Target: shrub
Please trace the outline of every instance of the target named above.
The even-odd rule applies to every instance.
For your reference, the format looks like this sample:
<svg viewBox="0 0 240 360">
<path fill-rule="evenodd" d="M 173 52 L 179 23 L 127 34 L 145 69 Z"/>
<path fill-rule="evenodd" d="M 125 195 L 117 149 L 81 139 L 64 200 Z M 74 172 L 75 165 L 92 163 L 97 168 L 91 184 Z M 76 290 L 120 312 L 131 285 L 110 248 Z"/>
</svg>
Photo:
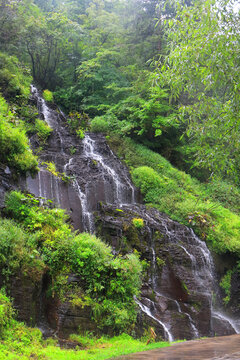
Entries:
<svg viewBox="0 0 240 360">
<path fill-rule="evenodd" d="M 53 94 L 49 89 L 48 91 L 47 89 L 43 91 L 43 97 L 45 101 L 50 102 L 52 103 L 54 100 Z"/>
<path fill-rule="evenodd" d="M 109 129 L 109 123 L 102 117 L 95 117 L 91 122 L 91 128 L 90 128 L 92 132 L 97 132 L 107 133 Z"/>
<path fill-rule="evenodd" d="M 37 170 L 37 166 L 38 164 L 37 159 L 32 153 L 29 147 L 28 139 L 23 130 L 19 128 L 14 126 L 15 125 L 7 121 L 9 120 L 0 116 L 0 151 L 1 161 L 21 172 L 25 172 L 29 170 L 33 172 Z"/>
<path fill-rule="evenodd" d="M 35 253 L 48 268 L 52 279 L 52 286 L 49 290 L 58 293 L 61 299 L 71 296 L 76 300 L 76 293 L 81 299 L 76 304 L 87 304 L 92 307 L 95 319 L 100 328 L 107 327 L 115 332 L 121 331 L 135 322 L 136 316 L 135 304 L 133 297 L 139 294 L 141 283 L 141 274 L 142 266 L 137 255 L 133 254 L 122 257 L 113 257 L 111 248 L 95 236 L 88 234 L 81 234 L 77 235 L 71 231 L 71 227 L 66 222 L 66 216 L 64 211 L 60 209 L 49 209 L 46 205 L 39 208 L 39 200 L 31 196 L 15 191 L 6 196 L 6 214 L 11 216 L 24 226 L 25 232 L 15 225 L 8 231 L 12 222 L 6 223 L 7 229 L 2 229 L 2 237 L 3 249 L 0 253 L 4 256 L 3 260 L 10 264 L 9 272 L 19 268 L 19 264 L 24 264 L 27 271 L 34 272 L 36 259 Z M 82 280 L 81 287 L 70 288 L 67 280 L 69 273 L 77 273 Z M 8 238 L 4 235 L 8 232 L 10 233 Z M 18 241 L 13 241 L 13 236 Z"/>
<path fill-rule="evenodd" d="M 15 103 L 19 98 L 28 98 L 30 93 L 30 85 L 32 81 L 30 74 L 30 69 L 26 68 L 25 66 L 21 64 L 15 56 L 9 56 L 5 54 L 0 52 L 0 88 L 2 93 L 5 97 L 9 99 L 14 98 Z"/>
<path fill-rule="evenodd" d="M 6 295 L 4 290 L 2 288 L 0 291 L 0 338 L 2 338 L 5 330 L 11 326 L 13 322 L 14 315 L 14 311 L 10 300 Z"/>
<path fill-rule="evenodd" d="M 221 286 L 221 287 L 225 292 L 226 296 L 223 300 L 224 304 L 227 305 L 229 303 L 231 294 L 231 283 L 232 275 L 233 271 L 232 270 L 228 270 L 224 276 L 222 278 L 219 285 Z"/>
<path fill-rule="evenodd" d="M 84 139 L 85 135 L 83 130 L 80 128 L 77 130 L 76 131 L 77 136 L 81 139 Z"/>
<path fill-rule="evenodd" d="M 137 256 L 133 254 L 125 257 L 113 257 L 111 248 L 93 235 L 87 234 L 81 234 L 71 238 L 58 238 L 49 247 L 46 243 L 43 249 L 44 258 L 53 274 L 57 274 L 54 290 L 61 290 L 65 287 L 65 292 L 67 292 L 66 283 L 67 285 L 66 276 L 59 276 L 60 272 L 64 275 L 63 263 L 70 270 L 80 276 L 82 280 L 82 291 L 80 291 L 82 298 L 81 305 L 87 304 L 91 306 L 93 310 L 94 318 L 97 323 L 99 328 L 109 327 L 114 332 L 122 331 L 125 327 L 134 324 L 136 317 L 136 311 L 133 296 L 138 296 L 141 283 L 141 264 Z"/>
<path fill-rule="evenodd" d="M 39 139 L 42 143 L 45 143 L 53 130 L 52 129 L 45 121 L 38 119 L 36 119 L 35 123 L 35 127 L 37 134 L 37 135 Z"/>
<path fill-rule="evenodd" d="M 42 233 L 43 238 L 50 238 L 55 237 L 54 230 L 60 232 L 61 228 L 65 230 L 65 222 L 68 217 L 63 209 L 58 209 L 54 208 L 52 209 L 48 208 L 48 203 L 43 207 L 39 207 L 39 199 L 34 198 L 33 196 L 29 194 L 25 195 L 17 191 L 13 191 L 6 196 L 5 204 L 6 206 L 5 212 L 19 222 L 22 223 L 25 228 L 31 231 L 42 230 L 41 235 Z M 68 233 L 71 233 L 71 229 L 68 225 Z"/>
<path fill-rule="evenodd" d="M 140 167 L 133 170 L 133 178 L 136 185 L 137 186 L 141 189 L 142 193 L 146 195 L 149 190 L 153 190 L 161 186 L 161 181 L 159 176 L 152 168 L 148 167 Z"/>
<path fill-rule="evenodd" d="M 5 277 L 7 279 L 9 275 L 13 275 L 20 271 L 29 277 L 33 280 L 39 280 L 44 270 L 45 266 L 42 260 L 40 259 L 38 249 L 37 251 L 38 238 L 38 234 L 29 234 L 25 232 L 18 224 L 14 223 L 14 221 L 0 218 L 0 265 L 2 273 Z"/>
<path fill-rule="evenodd" d="M 84 113 L 80 113 L 75 111 L 69 113 L 69 117 L 67 121 L 69 127 L 71 132 L 74 133 L 79 129 L 85 130 L 88 128 L 89 118 L 87 114 L 83 112 Z"/>
<path fill-rule="evenodd" d="M 139 218 L 134 218 L 132 221 L 133 225 L 137 228 L 142 228 L 144 226 L 144 222 L 143 219 Z"/>
</svg>

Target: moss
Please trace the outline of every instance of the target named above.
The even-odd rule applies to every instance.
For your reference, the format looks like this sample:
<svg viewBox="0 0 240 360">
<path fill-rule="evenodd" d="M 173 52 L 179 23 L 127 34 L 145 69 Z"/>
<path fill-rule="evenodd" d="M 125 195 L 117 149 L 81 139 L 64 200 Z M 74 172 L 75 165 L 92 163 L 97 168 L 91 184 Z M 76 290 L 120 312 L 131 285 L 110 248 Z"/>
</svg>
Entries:
<svg viewBox="0 0 240 360">
<path fill-rule="evenodd" d="M 158 267 L 161 268 L 164 266 L 165 266 L 166 263 L 164 259 L 157 257 L 156 260 Z"/>
<path fill-rule="evenodd" d="M 133 218 L 132 221 L 133 225 L 138 229 L 140 229 L 144 227 L 144 220 L 140 218 Z"/>
<path fill-rule="evenodd" d="M 126 231 L 126 237 L 129 242 L 133 248 L 141 249 L 141 242 L 139 234 L 137 228 L 135 226 L 131 226 L 129 225 Z"/>
<path fill-rule="evenodd" d="M 183 280 L 181 280 L 181 284 L 182 288 L 184 291 L 185 292 L 186 292 L 189 296 L 190 292 L 186 284 Z"/>
</svg>

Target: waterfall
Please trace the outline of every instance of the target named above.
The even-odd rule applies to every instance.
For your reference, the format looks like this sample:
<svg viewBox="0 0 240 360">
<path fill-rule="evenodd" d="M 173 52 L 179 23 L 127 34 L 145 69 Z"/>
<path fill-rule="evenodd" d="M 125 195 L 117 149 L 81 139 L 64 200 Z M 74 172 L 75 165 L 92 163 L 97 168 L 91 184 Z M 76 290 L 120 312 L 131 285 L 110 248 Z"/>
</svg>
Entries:
<svg viewBox="0 0 240 360">
<path fill-rule="evenodd" d="M 89 232 L 92 233 L 94 232 L 94 223 L 93 214 L 89 211 L 88 210 L 87 199 L 86 195 L 81 189 L 77 181 L 75 179 L 74 181 L 74 185 L 76 188 L 78 193 L 82 208 L 82 219 L 84 227 L 84 230 Z"/>
<path fill-rule="evenodd" d="M 120 208 L 125 205 L 131 204 L 135 204 L 135 189 L 130 180 L 126 170 L 122 171 L 122 165 L 110 149 L 105 142 L 105 154 L 102 153 L 96 142 L 90 133 L 86 133 L 83 140 L 77 139 L 75 144 L 76 148 L 82 149 L 78 155 L 69 156 L 69 145 L 66 149 L 65 137 L 69 136 L 66 129 L 66 125 L 61 126 L 61 119 L 65 119 L 64 114 L 60 111 L 61 116 L 49 107 L 36 87 L 32 85 L 31 88 L 32 98 L 36 101 L 38 110 L 48 125 L 53 129 L 58 141 L 53 138 L 48 145 L 49 150 L 47 156 L 39 154 L 41 161 L 50 161 L 55 163 L 57 170 L 66 174 L 74 177 L 66 189 L 61 183 L 61 180 L 51 174 L 45 169 L 40 167 L 38 178 L 34 180 L 29 177 L 27 183 L 29 190 L 38 196 L 48 199 L 54 200 L 56 205 L 67 209 L 71 212 L 76 206 L 73 202 L 76 195 L 81 203 L 81 212 L 80 217 L 82 231 L 95 232 L 93 212 L 97 209 L 97 201 L 103 201 L 109 203 L 115 203 Z M 98 170 L 96 183 L 95 179 L 85 182 L 86 173 L 80 172 L 78 174 L 79 165 L 85 168 L 84 158 L 95 163 Z M 88 162 L 88 171 L 91 172 L 91 162 Z M 117 163 L 117 168 L 111 165 L 111 163 Z M 79 221 L 75 221 L 77 228 L 79 225 Z M 76 194 L 74 197 L 73 192 Z"/>
<path fill-rule="evenodd" d="M 135 298 L 136 305 L 137 303 L 144 314 L 145 313 L 148 316 L 154 320 L 163 328 L 165 336 L 167 336 L 168 340 L 168 341 L 172 342 L 174 339 L 171 333 L 168 329 L 166 325 L 154 316 L 153 317 L 152 313 L 148 307 L 143 304 L 137 299 Z"/>
<path fill-rule="evenodd" d="M 69 182 L 65 183 L 42 167 L 34 180 L 29 176 L 26 181 L 28 190 L 39 197 L 53 200 L 56 205 L 67 210 L 70 215 L 74 228 L 83 231 L 93 233 L 101 227 L 95 226 L 95 211 L 101 221 L 113 242 L 117 244 L 117 237 L 121 240 L 127 234 L 124 228 L 129 229 L 135 216 L 144 220 L 144 228 L 136 230 L 140 235 L 140 241 L 138 245 L 141 251 L 141 241 L 147 244 L 142 252 L 143 256 L 149 263 L 147 285 L 140 299 L 135 299 L 136 304 L 143 313 L 162 328 L 165 338 L 170 341 L 178 338 L 182 338 L 181 327 L 185 327 L 184 338 L 194 338 L 211 335 L 211 319 L 228 325 L 232 332 L 238 332 L 238 328 L 234 321 L 219 310 L 213 309 L 212 300 L 216 277 L 214 273 L 214 266 L 211 254 L 205 243 L 198 238 L 192 230 L 171 220 L 167 216 L 160 213 L 155 209 L 148 209 L 136 201 L 136 192 L 131 180 L 127 169 L 114 154 L 107 144 L 103 135 L 86 132 L 83 141 L 69 133 L 63 112 L 59 113 L 50 108 L 42 97 L 36 87 L 31 86 L 32 96 L 36 102 L 40 114 L 53 130 L 53 134 L 49 139 L 47 147 L 39 156 L 41 162 L 51 162 L 55 163 L 57 171 L 69 175 Z M 105 215 L 101 214 L 98 206 L 100 202 L 110 209 Z M 119 208 L 124 220 L 121 225 L 120 217 L 113 215 Z M 159 258 L 164 259 L 161 270 L 159 266 Z M 197 306 L 198 298 L 201 306 L 196 310 L 193 305 Z"/>
<path fill-rule="evenodd" d="M 104 158 L 97 150 L 96 142 L 91 138 L 89 134 L 85 134 L 83 141 L 83 151 L 85 156 L 93 160 L 102 168 L 104 176 L 108 175 L 112 180 L 113 185 L 114 183 L 114 200 L 120 207 L 127 204 L 131 203 L 131 204 L 135 202 L 135 192 L 133 186 L 127 177 L 124 178 L 125 184 L 121 179 L 118 173 L 110 166 L 106 162 Z M 128 186 L 131 191 L 131 201 L 126 203 L 123 199 L 123 194 L 128 190 Z M 110 153 L 114 156 L 112 152 Z"/>
</svg>

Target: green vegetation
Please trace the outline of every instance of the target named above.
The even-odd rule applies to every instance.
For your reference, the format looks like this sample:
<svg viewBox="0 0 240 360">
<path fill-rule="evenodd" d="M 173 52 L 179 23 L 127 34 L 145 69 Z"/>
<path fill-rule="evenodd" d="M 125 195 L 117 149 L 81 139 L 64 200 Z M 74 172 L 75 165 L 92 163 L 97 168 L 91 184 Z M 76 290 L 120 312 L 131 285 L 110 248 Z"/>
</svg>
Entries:
<svg viewBox="0 0 240 360">
<path fill-rule="evenodd" d="M 4 98 L 0 95 L 0 157 L 0 161 L 11 168 L 14 168 L 16 171 L 21 172 L 31 171 L 33 172 L 37 170 L 37 165 L 38 165 L 36 157 L 32 153 L 29 147 L 29 143 L 24 126 L 20 120 L 14 114 L 10 109 Z"/>
<path fill-rule="evenodd" d="M 28 99 L 30 92 L 30 86 L 32 79 L 30 73 L 30 69 L 24 65 L 20 63 L 18 59 L 14 56 L 10 56 L 4 53 L 0 52 L 0 88 L 3 96 L 9 100 L 20 101 L 24 99 Z"/>
<path fill-rule="evenodd" d="M 52 131 L 51 127 L 44 121 L 39 119 L 36 119 L 35 124 L 35 129 L 39 139 L 41 143 L 45 144 L 50 135 Z"/>
<path fill-rule="evenodd" d="M 100 117 L 95 117 L 91 122 L 91 131 L 99 133 L 97 132 L 107 133 L 109 129 L 109 125 L 107 121 L 104 118 Z"/>
<path fill-rule="evenodd" d="M 40 330 L 36 329 L 28 328 L 23 324 L 12 321 L 9 329 L 4 329 L 0 346 L 0 359 L 20 359 L 27 360 L 31 358 L 51 360 L 103 360 L 117 357 L 121 355 L 169 346 L 170 344 L 166 342 L 157 342 L 146 345 L 147 339 L 138 340 L 134 339 L 128 335 L 124 334 L 112 338 L 102 337 L 98 339 L 92 336 L 82 336 L 76 335 L 72 336 L 72 341 L 78 345 L 75 350 L 67 350 L 59 348 L 56 340 L 50 339 L 45 341 L 42 339 Z M 0 304 L 3 302 L 0 299 Z"/>
<path fill-rule="evenodd" d="M 6 295 L 3 289 L 1 289 L 0 292 L 0 339 L 2 339 L 4 335 L 4 332 L 12 325 L 13 319 L 15 313 L 11 303 L 9 299 Z"/>
<path fill-rule="evenodd" d="M 227 305 L 229 303 L 231 295 L 231 281 L 233 272 L 232 270 L 228 270 L 224 276 L 222 278 L 220 282 L 220 284 L 221 288 L 225 291 L 226 297 L 224 298 L 223 299 L 224 304 Z"/>
<path fill-rule="evenodd" d="M 38 168 L 37 157 L 31 152 L 28 136 L 34 135 L 39 145 L 38 154 L 47 146 L 47 141 L 52 131 L 46 123 L 38 118 L 36 107 L 29 103 L 30 87 L 32 80 L 41 87 L 46 102 L 56 101 L 68 114 L 66 126 L 76 138 L 83 139 L 85 131 L 103 132 L 111 145 L 126 163 L 131 172 L 135 185 L 139 187 L 148 206 L 153 206 L 181 223 L 191 227 L 217 253 L 234 255 L 239 268 L 240 244 L 239 135 L 239 35 L 240 17 L 230 0 L 176 0 L 172 1 L 158 0 L 95 0 L 79 1 L 41 0 L 15 1 L 8 0 L 0 2 L 0 168 L 5 169 L 7 165 L 16 178 L 21 174 L 34 173 Z M 8 278 L 20 271 L 33 281 L 37 281 L 46 270 L 52 281 L 48 293 L 57 295 L 60 301 L 69 300 L 73 306 L 90 306 L 98 328 L 115 334 L 128 329 L 131 333 L 136 317 L 133 295 L 139 294 L 142 264 L 135 254 L 114 257 L 110 247 L 93 235 L 73 233 L 64 210 L 54 208 L 52 203 L 13 191 L 7 197 L 4 218 L 0 217 L 0 264 L 7 283 Z M 127 342 L 132 350 L 146 348 L 125 336 L 119 339 L 94 341 L 76 339 L 83 345 L 87 341 L 90 349 L 82 352 L 64 351 L 42 341 L 39 332 L 14 323 L 10 303 L 5 294 L 0 292 L 0 336 L 4 336 L 5 345 L 0 343 L 0 354 L 10 358 L 28 358 L 36 356 L 44 358 L 99 359 L 115 355 L 115 343 L 127 352 Z M 236 264 L 226 273 L 220 283 L 226 294 L 225 303 L 230 301 L 231 279 Z M 68 276 L 73 271 L 83 279 L 82 287 L 68 287 Z M 54 163 L 40 164 L 64 182 L 70 178 L 58 172 Z M 142 219 L 135 218 L 132 225 L 136 233 L 144 225 Z M 79 147 L 70 146 L 69 152 L 73 155 Z M 164 264 L 164 259 L 156 258 L 160 269 Z"/>
<path fill-rule="evenodd" d="M 7 274 L 14 274 L 21 265 L 21 271 L 33 277 L 39 277 L 46 266 L 52 279 L 52 283 L 49 293 L 56 293 L 63 302 L 67 297 L 74 300 L 77 295 L 76 306 L 91 306 L 94 319 L 97 323 L 98 328 L 108 329 L 110 333 L 114 334 L 127 328 L 131 331 L 134 326 L 136 315 L 136 307 L 133 297 L 139 294 L 141 283 L 141 274 L 142 266 L 136 254 L 114 257 L 112 253 L 112 249 L 99 239 L 92 235 L 74 233 L 66 222 L 67 217 L 63 209 L 49 208 L 48 204 L 39 207 L 39 200 L 30 195 L 25 195 L 15 191 L 9 194 L 6 199 L 6 214 L 14 219 L 18 223 L 23 226 L 25 230 L 21 229 L 16 225 L 4 219 L 1 223 L 1 264 L 5 265 Z M 83 286 L 72 288 L 67 285 L 67 279 L 70 272 L 78 274 L 83 282 Z M 15 236 L 17 241 L 12 242 Z"/>
<path fill-rule="evenodd" d="M 77 136 L 81 139 L 84 139 L 85 135 L 83 130 L 80 128 L 77 130 L 76 131 Z"/>
<path fill-rule="evenodd" d="M 132 222 L 135 227 L 140 229 L 141 228 L 144 226 L 144 222 L 143 219 L 139 218 L 133 218 Z"/>
<path fill-rule="evenodd" d="M 239 232 L 240 228 L 240 217 L 238 211 L 238 204 L 240 193 L 237 187 L 232 187 L 233 194 L 237 197 L 230 196 L 228 205 L 229 209 L 226 208 L 227 198 L 223 194 L 225 189 L 229 189 L 229 193 L 231 186 L 223 182 L 214 182 L 207 184 L 201 184 L 200 182 L 174 167 L 165 159 L 160 155 L 141 145 L 137 144 L 129 139 L 119 139 L 115 136 L 110 138 L 109 141 L 120 157 L 124 159 L 126 163 L 132 170 L 132 174 L 135 185 L 141 189 L 146 203 L 169 215 L 173 219 L 188 226 L 191 226 L 198 235 L 207 242 L 217 253 L 224 253 L 229 251 L 239 256 L 240 252 Z"/>
<path fill-rule="evenodd" d="M 48 91 L 47 89 L 43 91 L 43 96 L 44 100 L 46 100 L 48 102 L 53 102 L 54 100 L 53 94 L 49 89 Z"/>
<path fill-rule="evenodd" d="M 37 245 L 39 238 L 38 234 L 30 234 L 25 232 L 23 228 L 18 225 L 12 220 L 4 219 L 0 219 L 0 263 L 2 275 L 3 275 L 7 281 L 10 275 L 16 274 L 20 271 L 26 276 L 30 278 L 34 281 L 39 280 L 45 268 L 44 262 L 40 259 L 39 255 L 39 251 L 37 249 Z"/>
<path fill-rule="evenodd" d="M 64 182 L 66 182 L 66 183 L 70 181 L 71 177 L 68 176 L 64 173 L 59 172 L 57 171 L 55 163 L 49 162 L 42 162 L 41 164 L 42 166 L 46 166 L 46 169 L 54 176 L 60 179 Z"/>
<path fill-rule="evenodd" d="M 239 95 L 238 86 L 240 78 L 239 65 L 236 54 L 237 52 L 239 16 L 230 1 L 220 1 L 220 3 L 210 0 L 205 1 L 197 0 L 190 6 L 182 6 L 181 1 L 176 1 L 176 17 L 178 21 L 169 20 L 169 29 L 170 51 L 158 73 L 164 85 L 169 87 L 171 91 L 171 97 L 178 101 L 180 123 L 187 124 L 186 136 L 188 144 L 185 150 L 194 155 L 193 165 L 202 168 L 209 168 L 213 173 L 222 177 L 227 176 L 239 184 L 239 109 Z"/>
</svg>

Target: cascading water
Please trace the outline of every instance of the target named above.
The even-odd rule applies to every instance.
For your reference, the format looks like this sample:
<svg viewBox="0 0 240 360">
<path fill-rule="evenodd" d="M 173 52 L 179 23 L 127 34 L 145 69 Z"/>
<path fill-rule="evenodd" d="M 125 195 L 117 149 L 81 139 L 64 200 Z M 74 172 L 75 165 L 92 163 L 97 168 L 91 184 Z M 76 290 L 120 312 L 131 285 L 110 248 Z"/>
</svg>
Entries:
<svg viewBox="0 0 240 360">
<path fill-rule="evenodd" d="M 135 192 L 134 188 L 126 176 L 123 181 L 117 172 L 110 166 L 106 162 L 104 158 L 97 150 L 96 146 L 96 142 L 91 138 L 89 134 L 86 134 L 83 140 L 83 152 L 86 157 L 91 159 L 97 163 L 97 166 L 101 167 L 103 171 L 103 176 L 109 176 L 112 180 L 114 196 L 114 200 L 120 207 L 129 203 L 132 204 L 135 202 Z M 125 192 L 128 191 L 129 186 L 131 193 L 131 197 L 130 202 L 123 202 L 127 199 L 123 199 Z M 112 152 L 110 153 L 114 156 Z"/>
<path fill-rule="evenodd" d="M 49 199 L 54 200 L 56 205 L 67 209 L 70 213 L 75 212 L 76 204 L 73 203 L 74 199 L 73 192 L 76 194 L 81 204 L 81 209 L 80 220 L 76 221 L 74 226 L 84 231 L 94 233 L 94 221 L 93 212 L 97 210 L 97 202 L 102 201 L 108 203 L 115 203 L 120 207 L 127 204 L 131 204 L 135 203 L 135 190 L 130 180 L 126 169 L 120 173 L 119 169 L 124 170 L 121 164 L 104 141 L 104 153 L 102 153 L 95 140 L 90 133 L 86 133 L 84 140 L 82 142 L 76 138 L 75 143 L 70 145 L 66 143 L 65 139 L 69 136 L 66 124 L 61 124 L 60 118 L 66 119 L 61 111 L 57 112 L 49 108 L 47 104 L 36 87 L 31 87 L 32 96 L 37 103 L 38 111 L 50 127 L 54 130 L 53 133 L 58 141 L 49 141 L 47 154 L 39 156 L 42 162 L 54 162 L 58 171 L 66 174 L 73 178 L 65 188 L 60 179 L 47 171 L 44 167 L 40 166 L 40 170 L 37 179 L 32 179 L 29 177 L 27 181 L 29 190 L 38 196 Z M 94 165 L 97 169 L 95 177 L 86 182 L 86 174 L 81 171 L 82 168 L 86 172 L 86 158 L 88 167 L 87 171 L 91 171 L 91 165 Z M 79 150 L 77 155 L 73 154 L 69 154 L 69 149 L 73 147 Z"/>
<path fill-rule="evenodd" d="M 27 181 L 28 190 L 40 197 L 53 200 L 59 206 L 66 209 L 70 214 L 74 227 L 82 231 L 95 232 L 95 223 L 94 212 L 98 212 L 98 203 L 103 203 L 110 207 L 100 225 L 111 223 L 108 234 L 112 234 L 114 242 L 118 236 L 124 237 L 124 228 L 128 229 L 129 219 L 114 231 L 118 220 L 115 216 L 111 216 L 112 207 L 122 214 L 128 213 L 130 218 L 141 217 L 144 221 L 144 226 L 141 231 L 143 238 L 147 243 L 146 249 L 141 249 L 149 263 L 149 275 L 146 290 L 143 290 L 141 299 L 134 300 L 144 314 L 162 329 L 164 337 L 170 341 L 179 338 L 195 338 L 201 336 L 211 335 L 211 317 L 223 322 L 229 323 L 233 332 L 238 330 L 232 320 L 225 316 L 221 312 L 212 310 L 212 293 L 214 289 L 214 270 L 212 257 L 205 243 L 199 239 L 191 230 L 172 221 L 155 210 L 146 209 L 143 205 L 137 204 L 135 188 L 132 184 L 127 170 L 110 149 L 106 143 L 104 136 L 97 134 L 87 133 L 82 141 L 75 136 L 70 135 L 62 112 L 57 112 L 49 108 L 37 89 L 32 85 L 32 95 L 37 104 L 39 112 L 53 130 L 46 149 L 40 156 L 41 162 L 54 162 L 58 172 L 64 173 L 70 178 L 66 184 L 59 178 L 50 173 L 46 168 L 41 167 L 37 177 L 33 179 L 29 177 Z M 131 232 L 129 240 L 133 240 Z"/>
<path fill-rule="evenodd" d="M 144 313 L 158 323 L 163 329 L 166 336 L 168 340 L 168 341 L 172 342 L 174 340 L 172 335 L 170 331 L 167 329 L 166 325 L 154 316 L 153 316 L 151 311 L 150 311 L 149 307 L 148 307 L 140 302 L 136 297 L 135 300 L 136 304 L 138 304 L 140 308 L 143 312 Z"/>
</svg>

